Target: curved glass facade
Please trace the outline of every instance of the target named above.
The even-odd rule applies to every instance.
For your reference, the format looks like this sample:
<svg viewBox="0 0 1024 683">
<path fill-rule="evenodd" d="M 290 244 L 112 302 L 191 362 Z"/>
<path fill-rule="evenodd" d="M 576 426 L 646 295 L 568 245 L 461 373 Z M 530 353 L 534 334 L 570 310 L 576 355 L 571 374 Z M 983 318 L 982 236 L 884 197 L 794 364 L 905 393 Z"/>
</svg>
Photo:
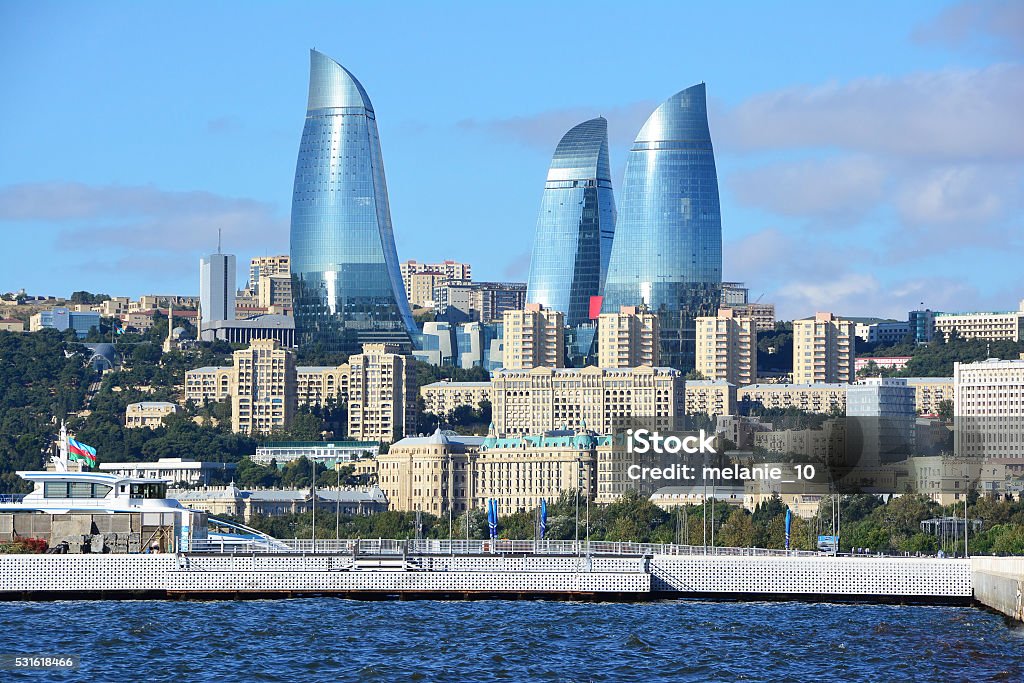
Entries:
<svg viewBox="0 0 1024 683">
<path fill-rule="evenodd" d="M 721 217 L 716 169 L 707 118 L 705 85 L 700 84 L 681 91 L 660 105 L 642 127 L 628 156 L 620 199 L 620 213 L 604 293 L 603 312 L 617 312 L 620 306 L 646 304 L 660 315 L 662 363 L 686 371 L 694 368 L 695 346 L 695 317 L 714 314 L 719 304 L 722 264 Z"/>
<path fill-rule="evenodd" d="M 354 76 L 331 58 L 312 50 L 307 112 L 297 161 L 292 204 L 290 245 L 294 314 L 299 345 L 319 344 L 328 352 L 359 353 L 362 343 L 388 341 L 411 344 L 410 332 L 416 331 L 400 273 L 391 220 L 383 164 L 374 111 L 366 92 Z"/>
<path fill-rule="evenodd" d="M 615 227 L 616 213 L 611 181 L 606 119 L 599 117 L 580 124 L 568 131 L 557 145 L 548 174 L 538 219 L 527 291 L 527 301 L 564 313 L 566 325 L 575 326 L 589 321 L 589 298 L 601 293 L 608 267 Z"/>
</svg>

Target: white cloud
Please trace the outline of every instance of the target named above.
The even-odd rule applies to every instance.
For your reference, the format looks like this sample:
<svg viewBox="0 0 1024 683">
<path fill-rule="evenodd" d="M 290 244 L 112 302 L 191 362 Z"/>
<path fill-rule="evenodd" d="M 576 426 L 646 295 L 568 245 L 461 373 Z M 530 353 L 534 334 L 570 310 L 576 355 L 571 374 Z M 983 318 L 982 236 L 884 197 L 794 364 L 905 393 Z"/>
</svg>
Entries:
<svg viewBox="0 0 1024 683">
<path fill-rule="evenodd" d="M 938 16 L 915 31 L 913 35 L 914 39 L 923 43 L 935 43 L 954 48 L 971 48 L 976 47 L 1002 54 L 1019 55 L 1024 54 L 1024 4 L 1017 0 L 970 0 L 947 7 Z"/>
</svg>

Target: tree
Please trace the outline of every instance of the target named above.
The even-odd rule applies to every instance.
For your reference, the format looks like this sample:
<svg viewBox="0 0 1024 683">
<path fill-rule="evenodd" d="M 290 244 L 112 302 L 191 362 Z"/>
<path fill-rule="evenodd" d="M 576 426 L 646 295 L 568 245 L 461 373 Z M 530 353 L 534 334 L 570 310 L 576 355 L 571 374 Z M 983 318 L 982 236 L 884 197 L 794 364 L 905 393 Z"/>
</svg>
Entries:
<svg viewBox="0 0 1024 683">
<path fill-rule="evenodd" d="M 736 509 L 729 516 L 721 528 L 720 535 L 722 545 L 729 547 L 753 547 L 756 536 L 756 532 L 753 520 L 750 514 L 745 509 Z"/>
</svg>

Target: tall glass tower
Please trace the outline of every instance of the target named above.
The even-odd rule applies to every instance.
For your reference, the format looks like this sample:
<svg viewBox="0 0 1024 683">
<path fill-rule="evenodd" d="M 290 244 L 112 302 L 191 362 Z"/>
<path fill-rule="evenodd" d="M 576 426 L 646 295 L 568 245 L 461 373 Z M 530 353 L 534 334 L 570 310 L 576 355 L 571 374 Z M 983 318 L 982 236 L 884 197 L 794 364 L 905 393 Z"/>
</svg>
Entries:
<svg viewBox="0 0 1024 683">
<path fill-rule="evenodd" d="M 374 110 L 364 89 L 354 76 L 331 58 L 312 50 L 308 104 L 295 175 L 291 221 L 290 252 L 293 283 L 293 303 L 298 345 L 320 345 L 325 351 L 353 353 L 365 342 L 388 342 L 411 343 L 410 333 L 416 330 L 401 277 L 392 228 L 384 170 Z"/>
<path fill-rule="evenodd" d="M 659 106 L 642 127 L 627 158 L 619 216 L 605 288 L 603 312 L 617 312 L 620 306 L 646 304 L 660 315 L 661 362 L 687 372 L 695 367 L 695 317 L 716 313 L 720 297 L 722 262 L 721 217 L 716 169 L 708 124 L 704 83 L 682 90 Z"/>
<path fill-rule="evenodd" d="M 564 313 L 566 325 L 575 326 L 589 321 L 589 298 L 600 294 L 606 277 L 615 228 L 616 212 L 611 182 L 606 119 L 599 117 L 581 123 L 567 132 L 557 145 L 547 177 L 538 219 L 527 291 L 527 301 Z"/>
</svg>

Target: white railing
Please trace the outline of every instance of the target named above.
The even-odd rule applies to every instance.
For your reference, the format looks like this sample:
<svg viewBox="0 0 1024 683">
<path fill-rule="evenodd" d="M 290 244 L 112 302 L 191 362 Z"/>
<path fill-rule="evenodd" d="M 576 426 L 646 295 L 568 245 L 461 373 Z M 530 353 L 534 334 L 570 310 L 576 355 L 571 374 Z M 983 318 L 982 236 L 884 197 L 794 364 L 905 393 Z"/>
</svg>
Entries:
<svg viewBox="0 0 1024 683">
<path fill-rule="evenodd" d="M 656 555 L 780 556 L 820 556 L 819 552 L 792 550 L 701 546 L 670 544 L 601 541 L 523 540 L 369 539 L 277 539 L 272 544 L 263 539 L 255 538 L 246 541 L 211 539 L 193 541 L 191 551 L 241 554 L 264 553 L 338 554 L 368 556 L 445 555 L 479 555 L 614 556 L 637 557 Z"/>
</svg>

